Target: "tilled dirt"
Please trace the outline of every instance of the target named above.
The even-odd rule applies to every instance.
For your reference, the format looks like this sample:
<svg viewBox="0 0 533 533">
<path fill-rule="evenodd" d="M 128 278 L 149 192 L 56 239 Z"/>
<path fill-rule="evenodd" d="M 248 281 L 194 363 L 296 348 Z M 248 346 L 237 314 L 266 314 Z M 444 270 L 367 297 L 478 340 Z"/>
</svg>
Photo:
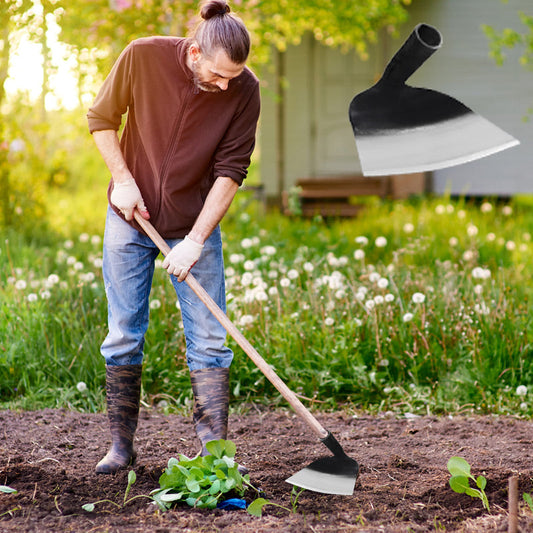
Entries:
<svg viewBox="0 0 533 533">
<path fill-rule="evenodd" d="M 0 411 L 0 484 L 18 490 L 16 494 L 0 494 L 0 532 L 7 532 L 173 532 L 377 532 L 392 533 L 453 531 L 476 532 L 506 532 L 508 528 L 508 479 L 519 475 L 519 532 L 533 532 L 533 514 L 521 499 L 524 492 L 533 493 L 533 425 L 528 421 L 505 417 L 429 417 L 413 418 L 353 416 L 344 413 L 318 414 L 317 418 L 339 440 L 347 454 L 361 462 L 361 471 L 353 496 L 328 495 L 306 491 L 301 494 L 294 513 L 269 505 L 261 518 L 251 516 L 245 511 L 199 510 L 183 505 L 162 514 L 147 498 L 138 498 L 121 508 L 108 504 L 98 505 L 92 514 L 82 510 L 81 505 L 107 498 L 121 504 L 127 483 L 127 471 L 111 476 L 95 475 L 94 466 L 107 450 L 109 441 L 106 417 L 102 414 L 84 414 L 63 410 L 45 410 L 34 412 Z M 230 417 L 230 438 L 237 444 L 238 461 L 248 466 L 252 483 L 262 489 L 269 501 L 291 508 L 291 486 L 285 479 L 328 451 L 291 411 L 262 411 L 255 409 L 248 414 Z M 143 409 L 137 435 L 138 460 L 134 468 L 138 478 L 129 496 L 145 494 L 158 487 L 158 479 L 169 458 L 181 453 L 191 456 L 197 452 L 198 446 L 190 419 Z M 471 463 L 473 475 L 483 474 L 488 480 L 486 490 L 491 507 L 489 515 L 479 499 L 453 492 L 448 485 L 447 460 L 457 454 Z"/>
</svg>

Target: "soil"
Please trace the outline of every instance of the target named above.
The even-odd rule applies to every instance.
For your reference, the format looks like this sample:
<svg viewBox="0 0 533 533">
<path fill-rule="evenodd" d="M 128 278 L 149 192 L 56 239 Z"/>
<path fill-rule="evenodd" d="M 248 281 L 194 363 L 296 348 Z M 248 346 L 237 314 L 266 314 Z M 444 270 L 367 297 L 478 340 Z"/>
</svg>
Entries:
<svg viewBox="0 0 533 533">
<path fill-rule="evenodd" d="M 251 516 L 246 511 L 200 510 L 181 505 L 162 514 L 147 498 L 138 498 L 121 508 L 106 504 L 97 505 L 93 513 L 82 510 L 81 505 L 105 498 L 121 503 L 128 480 L 126 470 L 113 476 L 95 475 L 94 466 L 107 450 L 109 439 L 105 414 L 85 414 L 64 410 L 44 410 L 35 412 L 0 411 L 0 484 L 18 490 L 16 494 L 0 494 L 0 532 L 9 532 L 173 532 L 378 532 L 382 533 L 427 532 L 508 532 L 508 480 L 518 475 L 519 495 L 518 532 L 533 532 L 533 514 L 522 500 L 522 493 L 533 492 L 533 426 L 530 422 L 509 417 L 473 416 L 402 418 L 391 415 L 355 417 L 345 413 L 318 414 L 317 418 L 339 441 L 348 455 L 359 460 L 361 470 L 353 496 L 327 495 L 306 490 L 300 495 L 295 513 L 267 505 L 261 518 Z M 230 438 L 236 443 L 239 462 L 249 467 L 251 482 L 262 489 L 270 501 L 291 508 L 291 486 L 285 479 L 328 451 L 292 411 L 273 411 L 255 408 L 247 414 L 230 416 Z M 129 495 L 148 494 L 158 486 L 158 479 L 169 458 L 181 453 L 192 457 L 198 450 L 190 418 L 142 409 L 136 441 L 139 455 L 134 469 L 138 477 Z M 447 460 L 454 455 L 464 457 L 471 465 L 473 475 L 484 475 L 488 481 L 486 491 L 490 504 L 490 514 L 484 509 L 479 499 L 453 492 L 448 485 Z"/>
</svg>

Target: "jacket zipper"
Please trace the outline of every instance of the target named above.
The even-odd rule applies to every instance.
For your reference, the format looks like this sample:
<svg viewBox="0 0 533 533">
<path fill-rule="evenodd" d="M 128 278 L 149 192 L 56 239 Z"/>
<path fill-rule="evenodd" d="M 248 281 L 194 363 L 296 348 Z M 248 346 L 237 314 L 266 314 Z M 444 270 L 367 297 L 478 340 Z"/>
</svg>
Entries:
<svg viewBox="0 0 533 533">
<path fill-rule="evenodd" d="M 174 122 L 172 134 L 164 157 L 160 167 L 159 175 L 160 177 L 159 182 L 159 197 L 157 214 L 158 216 L 161 210 L 162 196 L 165 182 L 167 177 L 168 167 L 170 163 L 171 156 L 173 149 L 181 131 L 184 114 L 193 93 L 193 89 L 188 88 L 187 92 L 175 121 Z"/>
</svg>

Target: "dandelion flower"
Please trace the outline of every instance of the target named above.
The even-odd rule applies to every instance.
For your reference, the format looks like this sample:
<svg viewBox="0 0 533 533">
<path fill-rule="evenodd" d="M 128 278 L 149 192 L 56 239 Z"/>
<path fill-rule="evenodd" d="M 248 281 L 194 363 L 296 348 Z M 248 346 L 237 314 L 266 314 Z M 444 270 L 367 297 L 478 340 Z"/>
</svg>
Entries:
<svg viewBox="0 0 533 533">
<path fill-rule="evenodd" d="M 384 236 L 380 236 L 376 238 L 375 243 L 376 247 L 381 248 L 385 247 L 387 244 L 387 240 Z"/>
<path fill-rule="evenodd" d="M 324 320 L 324 324 L 327 326 L 332 326 L 334 323 L 334 319 L 330 317 L 328 317 Z"/>
<path fill-rule="evenodd" d="M 366 246 L 367 245 L 369 241 L 367 237 L 363 236 L 359 236 L 355 238 L 355 242 L 360 245 L 362 246 Z"/>
<path fill-rule="evenodd" d="M 295 279 L 297 279 L 299 276 L 298 270 L 292 269 L 287 272 L 287 277 L 292 280 Z"/>
<path fill-rule="evenodd" d="M 254 269 L 255 267 L 255 262 L 251 260 L 247 260 L 246 262 L 245 260 L 244 266 L 243 264 L 245 270 L 250 271 Z"/>
<path fill-rule="evenodd" d="M 290 287 L 291 283 L 290 279 L 283 277 L 280 281 L 280 286 L 284 288 Z"/>
<path fill-rule="evenodd" d="M 496 239 L 496 235 L 492 232 L 489 232 L 486 237 L 487 241 L 492 242 Z"/>
<path fill-rule="evenodd" d="M 439 215 L 444 214 L 446 211 L 445 207 L 442 205 L 440 204 L 435 207 L 435 213 Z"/>
<path fill-rule="evenodd" d="M 79 382 L 78 382 L 76 386 L 77 390 L 81 393 L 85 392 L 87 390 L 87 386 L 85 382 L 81 381 Z"/>
<path fill-rule="evenodd" d="M 375 308 L 376 302 L 373 300 L 367 300 L 364 305 L 365 305 L 365 308 L 370 311 L 371 310 Z"/>
<path fill-rule="evenodd" d="M 512 207 L 507 205 L 502 208 L 502 214 L 506 216 L 510 216 L 513 212 L 513 211 Z"/>
<path fill-rule="evenodd" d="M 91 243 L 94 245 L 99 245 L 101 241 L 101 237 L 98 235 L 93 235 L 91 238 Z"/>
<path fill-rule="evenodd" d="M 412 301 L 417 304 L 420 304 L 424 302 L 425 300 L 425 295 L 419 292 L 417 292 L 412 295 Z"/>
<path fill-rule="evenodd" d="M 394 301 L 395 297 L 393 294 L 389 293 L 387 294 L 386 294 L 384 298 L 386 302 L 388 302 L 389 303 Z"/>
<path fill-rule="evenodd" d="M 386 278 L 380 278 L 377 282 L 377 286 L 382 289 L 384 289 L 388 287 L 389 283 L 388 279 Z"/>
<path fill-rule="evenodd" d="M 408 323 L 406 322 L 410 322 L 413 318 L 414 316 L 412 313 L 408 312 L 404 314 L 402 318 L 403 322 Z"/>
<path fill-rule="evenodd" d="M 27 288 L 27 284 L 25 280 L 20 279 L 15 282 L 15 288 L 18 290 L 23 290 Z"/>
<path fill-rule="evenodd" d="M 313 264 L 309 262 L 305 262 L 303 266 L 304 271 L 305 271 L 309 273 L 313 272 L 314 268 Z"/>
<path fill-rule="evenodd" d="M 253 246 L 253 242 L 252 239 L 248 238 L 244 238 L 240 243 L 242 248 L 247 249 L 252 247 Z"/>
<path fill-rule="evenodd" d="M 467 234 L 471 237 L 473 237 L 477 235 L 479 231 L 477 227 L 475 225 L 471 224 L 469 224 L 467 228 Z"/>
<path fill-rule="evenodd" d="M 41 299 L 45 300 L 50 298 L 51 296 L 51 294 L 49 290 L 44 290 L 40 292 Z"/>
<path fill-rule="evenodd" d="M 64 248 L 67 249 L 72 249 L 74 245 L 73 241 L 72 240 L 68 240 L 64 242 Z"/>
<path fill-rule="evenodd" d="M 37 294 L 33 293 L 29 293 L 27 297 L 28 302 L 32 303 L 38 300 L 38 298 Z"/>
<path fill-rule="evenodd" d="M 253 323 L 254 321 L 254 317 L 251 315 L 243 315 L 239 320 L 239 325 L 242 326 L 246 326 Z"/>
<path fill-rule="evenodd" d="M 369 276 L 369 281 L 372 283 L 377 283 L 380 278 L 381 280 L 381 276 L 376 272 L 372 272 Z"/>
<path fill-rule="evenodd" d="M 88 233 L 81 233 L 79 236 L 79 240 L 81 243 L 85 243 L 89 242 L 90 237 Z"/>
<path fill-rule="evenodd" d="M 413 224 L 411 223 L 405 223 L 403 227 L 403 231 L 406 233 L 412 233 L 414 230 L 415 229 Z"/>
<path fill-rule="evenodd" d="M 275 247 L 270 245 L 269 245 L 261 248 L 260 252 L 265 255 L 271 256 L 275 255 L 277 251 Z"/>
<path fill-rule="evenodd" d="M 505 247 L 508 251 L 512 251 L 516 249 L 516 243 L 513 241 L 510 240 L 506 242 Z"/>
<path fill-rule="evenodd" d="M 450 237 L 449 241 L 449 245 L 453 247 L 456 247 L 459 243 L 458 239 L 455 237 Z"/>
<path fill-rule="evenodd" d="M 378 305 L 382 304 L 385 301 L 383 296 L 379 295 L 376 295 L 374 298 L 374 302 Z"/>
<path fill-rule="evenodd" d="M 151 300 L 149 305 L 150 309 L 155 310 L 161 308 L 161 304 L 160 300 L 156 299 L 152 299 L 154 300 Z"/>
<path fill-rule="evenodd" d="M 516 390 L 516 394 L 519 396 L 526 396 L 528 391 L 527 387 L 524 385 L 519 385 Z"/>
<path fill-rule="evenodd" d="M 480 284 L 476 284 L 473 289 L 475 294 L 480 295 L 483 293 L 483 286 Z"/>
<path fill-rule="evenodd" d="M 360 327 L 362 324 L 362 323 L 361 319 L 357 318 L 356 319 L 355 317 L 353 321 L 356 327 Z"/>
<path fill-rule="evenodd" d="M 354 259 L 359 260 L 360 260 L 364 259 L 365 255 L 365 253 L 363 250 L 359 249 L 358 249 L 354 251 Z"/>
</svg>

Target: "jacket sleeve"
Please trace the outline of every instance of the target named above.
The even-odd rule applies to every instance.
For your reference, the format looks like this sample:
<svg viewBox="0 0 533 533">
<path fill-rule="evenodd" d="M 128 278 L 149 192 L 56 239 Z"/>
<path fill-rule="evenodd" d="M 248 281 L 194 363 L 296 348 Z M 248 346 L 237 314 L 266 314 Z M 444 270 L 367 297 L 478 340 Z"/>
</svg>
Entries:
<svg viewBox="0 0 533 533">
<path fill-rule="evenodd" d="M 87 114 L 89 129 L 91 135 L 94 131 L 103 130 L 113 130 L 118 131 L 121 125 L 122 117 L 127 110 L 131 102 L 132 86 L 131 87 L 132 79 L 134 47 L 134 41 L 126 47 L 117 60 L 103 84 Z"/>
<path fill-rule="evenodd" d="M 254 149 L 257 124 L 260 112 L 260 103 L 259 84 L 254 76 L 254 81 L 242 105 L 237 111 L 218 148 L 215 160 L 214 171 L 214 177 L 229 177 L 241 185 L 247 174 L 251 156 Z"/>
</svg>

